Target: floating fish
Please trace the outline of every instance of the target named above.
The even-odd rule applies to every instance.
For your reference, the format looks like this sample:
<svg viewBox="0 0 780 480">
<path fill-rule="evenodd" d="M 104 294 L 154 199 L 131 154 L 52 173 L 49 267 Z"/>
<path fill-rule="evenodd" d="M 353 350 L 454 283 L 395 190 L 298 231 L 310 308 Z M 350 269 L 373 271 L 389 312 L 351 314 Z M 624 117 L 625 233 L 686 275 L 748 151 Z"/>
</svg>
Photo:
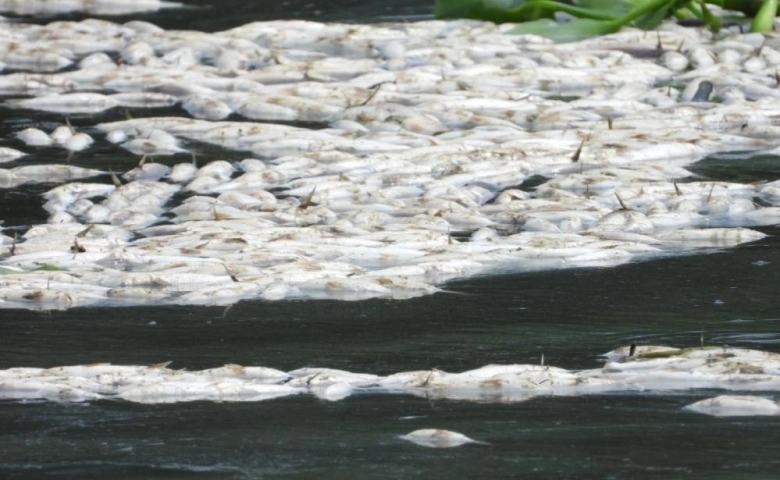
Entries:
<svg viewBox="0 0 780 480">
<path fill-rule="evenodd" d="M 26 155 L 25 153 L 8 147 L 0 147 L 0 163 L 5 163 L 14 161 Z"/>
<path fill-rule="evenodd" d="M 662 45 L 686 45 L 651 61 L 623 53 L 626 44 L 656 49 L 655 39 L 627 31 L 571 44 L 510 43 L 500 26 L 453 21 L 423 21 L 408 25 L 351 25 L 302 21 L 253 22 L 224 32 L 169 31 L 149 23 L 84 20 L 35 25 L 14 23 L 14 41 L 1 48 L 6 67 L 23 71 L 0 76 L 0 89 L 8 106 L 71 113 L 99 112 L 119 106 L 149 109 L 142 117 L 96 125 L 95 143 L 114 142 L 143 159 L 110 186 L 105 172 L 64 166 L 27 166 L 0 170 L 0 188 L 35 182 L 79 185 L 71 190 L 54 186 L 43 198 L 49 221 L 73 228 L 7 245 L 2 266 L 28 272 L 36 261 L 56 260 L 82 279 L 85 301 L 107 305 L 141 303 L 228 304 L 244 299 L 326 298 L 350 300 L 379 297 L 401 299 L 442 292 L 449 280 L 499 272 L 584 267 L 609 267 L 634 260 L 734 246 L 763 239 L 764 234 L 748 227 L 780 223 L 780 192 L 774 182 L 755 184 L 700 181 L 686 168 L 709 153 L 769 149 L 778 134 L 774 119 L 780 100 L 765 69 L 780 62 L 780 53 L 749 36 L 717 39 L 699 29 L 660 29 Z M 92 130 L 78 132 L 67 122 L 50 133 L 29 129 L 18 132 L 18 139 L 31 145 L 55 145 L 76 153 L 92 146 Z M 151 157 L 183 153 L 206 144 L 224 151 L 224 158 L 201 166 L 182 162 L 169 169 Z M 45 303 L 23 300 L 47 289 L 45 280 L 31 275 L 26 287 L 0 286 L 0 295 L 19 300 L 0 305 L 36 308 Z M 99 7 L 126 7 L 126 1 L 74 2 L 56 6 L 32 0 L 24 8 L 93 12 Z M 114 238 L 73 237 L 86 227 L 78 223 L 117 227 Z M 691 102 L 697 87 L 708 82 L 722 102 Z M 183 116 L 155 116 L 155 110 L 180 105 Z M 71 287 L 56 304 L 64 308 L 80 295 Z M 103 185 L 88 190 L 79 179 L 94 175 Z M 217 280 L 168 282 L 178 274 Z M 0 158 L 14 161 L 23 153 L 2 148 Z M 153 9 L 168 5 L 150 0 L 133 7 Z M 682 94 L 659 84 L 687 84 Z M 313 122 L 293 126 L 268 121 Z M 340 270 L 324 263 L 349 265 Z"/>
<path fill-rule="evenodd" d="M 46 369 L 12 368 L 0 371 L 0 398 L 17 399 L 45 399 L 64 402 L 79 402 L 113 398 L 145 403 L 165 403 L 200 400 L 221 401 L 259 401 L 295 394 L 310 394 L 329 401 L 338 401 L 356 393 L 389 394 L 408 394 L 431 398 L 500 403 L 520 402 L 542 395 L 584 395 L 626 392 L 691 391 L 698 389 L 775 392 L 780 391 L 780 355 L 776 353 L 730 347 L 705 347 L 681 348 L 632 344 L 605 354 L 608 360 L 602 368 L 576 371 L 547 365 L 489 365 L 458 373 L 450 373 L 435 369 L 400 372 L 385 376 L 325 368 L 306 367 L 288 372 L 257 366 L 228 365 L 199 371 L 170 370 L 166 364 L 146 366 L 99 364 L 63 366 Z M 18 286 L 16 296 L 3 298 L 14 306 L 32 302 L 47 308 L 57 308 L 57 301 L 50 296 L 68 296 L 67 302 L 79 303 L 84 292 L 77 287 L 89 284 L 68 274 L 49 271 L 41 272 L 56 291 L 30 291 L 25 280 L 34 273 L 4 273 L 3 280 Z M 722 396 L 690 405 L 689 410 L 716 415 L 777 415 L 780 411 L 777 402 L 760 397 Z M 109 291 L 119 299 L 127 299 L 136 294 L 156 297 L 174 285 L 150 285 L 134 287 L 117 287 Z M 271 280 L 267 285 L 276 291 L 268 299 L 287 297 L 287 291 L 275 289 Z M 438 437 L 430 431 L 420 435 L 421 441 L 432 442 Z M 242 285 L 247 282 L 239 276 L 239 280 L 226 285 Z M 459 439 L 443 434 L 442 442 Z"/>
<path fill-rule="evenodd" d="M 71 93 L 20 100 L 8 101 L 7 104 L 12 107 L 39 110 L 58 113 L 96 113 L 113 108 L 120 104 L 117 100 L 105 95 L 97 93 Z"/>
<path fill-rule="evenodd" d="M 399 438 L 413 443 L 420 446 L 435 448 L 449 448 L 461 446 L 465 444 L 471 444 L 488 445 L 490 443 L 474 440 L 460 433 L 441 429 L 420 429 L 399 437 Z"/>
<path fill-rule="evenodd" d="M 689 411 L 721 417 L 748 416 L 767 416 L 780 415 L 780 405 L 775 401 L 763 397 L 740 395 L 722 395 L 715 397 L 706 399 L 686 406 L 684 409 Z"/>
<path fill-rule="evenodd" d="M 143 12 L 154 11 L 163 8 L 174 8 L 181 7 L 182 3 L 157 0 L 136 0 L 132 2 L 128 2 L 121 0 L 78 0 L 71 2 L 54 3 L 46 0 L 27 0 L 21 3 L 13 0 L 2 0 L 0 4 L 0 10 L 11 12 L 16 15 L 44 15 L 48 16 L 78 12 L 96 15 L 124 15 Z"/>
<path fill-rule="evenodd" d="M 47 134 L 41 130 L 36 128 L 28 128 L 16 133 L 16 137 L 27 145 L 30 146 L 48 146 L 53 144 L 54 140 Z"/>
</svg>

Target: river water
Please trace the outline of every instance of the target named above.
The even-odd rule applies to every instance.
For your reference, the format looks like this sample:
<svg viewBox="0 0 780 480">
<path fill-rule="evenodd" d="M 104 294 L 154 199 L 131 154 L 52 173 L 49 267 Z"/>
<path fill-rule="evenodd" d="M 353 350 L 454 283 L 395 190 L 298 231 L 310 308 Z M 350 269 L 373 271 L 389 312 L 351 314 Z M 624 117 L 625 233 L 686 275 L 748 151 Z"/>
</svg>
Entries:
<svg viewBox="0 0 780 480">
<path fill-rule="evenodd" d="M 304 395 L 256 403 L 189 403 L 149 405 L 105 401 L 83 404 L 0 402 L 0 479 L 58 478 L 98 479 L 411 478 L 442 479 L 465 478 L 649 478 L 770 479 L 780 471 L 780 417 L 713 418 L 683 411 L 681 407 L 717 392 L 699 391 L 536 398 L 511 405 L 384 395 L 357 395 L 335 403 Z M 268 366 L 284 370 L 314 365 L 381 374 L 434 367 L 447 371 L 460 371 L 492 363 L 538 363 L 543 355 L 546 363 L 572 369 L 597 367 L 597 355 L 631 342 L 680 346 L 725 345 L 780 351 L 780 243 L 777 227 L 764 227 L 767 239 L 732 250 L 630 264 L 608 269 L 585 269 L 492 276 L 447 284 L 448 292 L 410 300 L 242 302 L 232 307 L 77 308 L 64 311 L 2 310 L 0 325 L 0 368 L 94 363 L 143 364 L 172 361 L 171 368 L 202 369 L 229 363 Z M 168 28 L 219 30 L 250 21 L 277 18 L 313 18 L 319 20 L 370 21 L 428 18 L 432 7 L 407 1 L 361 2 L 254 2 L 197 0 L 196 8 L 136 16 Z M 701 162 L 693 170 L 709 179 L 779 179 L 776 157 L 719 156 Z M 8 226 L 23 226 L 46 219 L 38 195 L 48 187 L 0 191 L 0 211 Z M 419 428 L 444 428 L 490 444 L 427 450 L 397 438 Z M 114 150 L 95 150 L 73 160 L 82 166 L 127 167 L 137 159 Z M 57 124 L 57 117 L 24 112 L 2 121 L 3 138 L 25 126 Z M 62 150 L 41 150 L 34 161 L 59 161 Z M 73 123 L 96 124 L 96 119 L 74 116 Z"/>
</svg>

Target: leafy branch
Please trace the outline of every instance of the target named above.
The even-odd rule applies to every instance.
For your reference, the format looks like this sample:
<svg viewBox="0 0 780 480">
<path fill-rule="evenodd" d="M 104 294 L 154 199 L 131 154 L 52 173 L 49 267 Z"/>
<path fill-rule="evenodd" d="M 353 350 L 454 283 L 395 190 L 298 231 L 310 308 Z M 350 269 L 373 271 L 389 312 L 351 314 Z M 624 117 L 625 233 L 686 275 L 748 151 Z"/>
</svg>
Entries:
<svg viewBox="0 0 780 480">
<path fill-rule="evenodd" d="M 742 13 L 747 18 L 753 17 L 750 30 L 754 32 L 768 32 L 772 30 L 779 0 L 557 0 L 436 0 L 435 13 L 438 18 L 471 18 L 503 23 L 510 22 L 519 24 L 509 33 L 541 35 L 560 42 L 571 41 L 615 32 L 628 25 L 644 29 L 653 29 L 667 18 L 698 19 L 714 32 L 721 28 L 722 20 L 712 12 L 708 5 L 714 5 L 723 9 Z M 570 21 L 560 22 L 554 20 L 556 14 L 565 14 L 574 18 Z"/>
</svg>

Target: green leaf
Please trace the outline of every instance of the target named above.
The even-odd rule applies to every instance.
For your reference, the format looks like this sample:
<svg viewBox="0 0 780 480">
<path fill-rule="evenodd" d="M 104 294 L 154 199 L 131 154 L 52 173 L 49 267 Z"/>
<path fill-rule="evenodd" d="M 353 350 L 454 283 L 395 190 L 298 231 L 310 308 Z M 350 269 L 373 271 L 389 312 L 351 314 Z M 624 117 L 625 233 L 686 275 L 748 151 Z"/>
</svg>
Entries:
<svg viewBox="0 0 780 480">
<path fill-rule="evenodd" d="M 620 25 L 615 22 L 589 19 L 575 19 L 571 21 L 563 23 L 543 19 L 518 25 L 508 32 L 514 34 L 531 34 L 543 36 L 551 39 L 556 42 L 571 42 L 580 40 L 591 37 L 613 33 L 620 29 Z"/>
<path fill-rule="evenodd" d="M 41 263 L 39 267 L 34 270 L 41 271 L 63 271 L 64 269 L 55 265 L 47 263 Z"/>
<path fill-rule="evenodd" d="M 623 17 L 620 20 L 620 25 L 629 25 L 636 21 L 638 21 L 645 16 L 654 14 L 654 12 L 667 8 L 671 5 L 675 5 L 678 0 L 646 0 L 637 3 L 636 7 Z"/>
<path fill-rule="evenodd" d="M 527 0 L 436 0 L 434 12 L 437 18 L 471 18 L 491 21 L 498 23 L 513 21 L 509 11 L 527 2 Z M 533 17 L 534 12 L 530 12 L 528 19 L 535 19 L 539 17 Z M 518 18 L 513 20 L 515 21 L 523 21 L 523 18 Z"/>
<path fill-rule="evenodd" d="M 671 15 L 671 13 L 673 2 L 669 2 L 669 3 L 640 17 L 632 23 L 633 25 L 644 30 L 650 30 L 655 28 Z"/>
<path fill-rule="evenodd" d="M 767 32 L 772 30 L 780 0 L 435 0 L 435 13 L 438 18 L 470 18 L 492 21 L 496 23 L 521 22 L 511 33 L 541 35 L 559 42 L 575 41 L 580 39 L 617 32 L 621 26 L 630 25 L 645 29 L 652 29 L 671 16 L 694 16 L 703 20 L 711 30 L 716 31 L 721 27 L 721 19 L 714 15 L 707 5 L 717 5 L 729 10 L 738 10 L 749 16 L 755 15 L 751 28 L 752 32 Z M 557 23 L 552 20 L 557 13 L 564 13 L 577 18 L 569 22 Z"/>
<path fill-rule="evenodd" d="M 514 21 L 527 21 L 536 20 L 542 18 L 553 18 L 555 12 L 565 13 L 578 18 L 587 18 L 599 20 L 615 20 L 621 16 L 621 12 L 616 10 L 614 12 L 609 9 L 599 9 L 585 8 L 560 2 L 555 0 L 528 0 L 528 1 L 512 9 L 508 12 Z"/>
<path fill-rule="evenodd" d="M 572 4 L 582 8 L 597 10 L 610 13 L 616 16 L 623 16 L 637 6 L 635 5 L 643 0 L 572 0 Z"/>
<path fill-rule="evenodd" d="M 690 9 L 690 4 L 684 7 L 676 9 L 673 14 L 676 19 L 681 20 L 691 20 L 701 17 L 695 13 L 694 9 Z"/>
<path fill-rule="evenodd" d="M 592 18 L 604 20 L 614 19 L 622 15 L 624 11 L 621 4 L 627 0 L 619 1 L 609 8 L 583 8 L 565 1 L 549 0 L 435 0 L 435 14 L 437 18 L 472 18 L 492 21 L 497 23 L 510 22 L 521 22 L 532 21 L 544 18 L 552 18 L 556 12 L 564 12 L 576 17 Z M 621 5 L 619 9 L 612 7 Z"/>
</svg>

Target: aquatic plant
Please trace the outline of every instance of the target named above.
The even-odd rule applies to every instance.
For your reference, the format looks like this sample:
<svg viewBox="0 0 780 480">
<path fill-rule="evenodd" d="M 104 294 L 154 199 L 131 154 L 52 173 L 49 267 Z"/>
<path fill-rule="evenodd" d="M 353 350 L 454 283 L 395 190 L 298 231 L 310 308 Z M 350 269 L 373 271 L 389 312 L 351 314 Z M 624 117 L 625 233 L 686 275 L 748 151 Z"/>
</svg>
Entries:
<svg viewBox="0 0 780 480">
<path fill-rule="evenodd" d="M 664 19 L 672 17 L 682 20 L 700 21 L 713 31 L 719 31 L 723 20 L 711 10 L 711 4 L 723 10 L 742 13 L 745 17 L 737 17 L 743 20 L 752 17 L 750 32 L 771 32 L 778 7 L 778 0 L 561 0 L 436 0 L 435 11 L 437 18 L 467 18 L 487 20 L 499 23 L 520 23 L 509 32 L 515 34 L 534 34 L 544 36 L 559 42 L 567 42 L 616 32 L 626 25 L 646 29 L 656 28 Z M 556 21 L 562 14 L 573 18 L 567 21 Z"/>
</svg>

